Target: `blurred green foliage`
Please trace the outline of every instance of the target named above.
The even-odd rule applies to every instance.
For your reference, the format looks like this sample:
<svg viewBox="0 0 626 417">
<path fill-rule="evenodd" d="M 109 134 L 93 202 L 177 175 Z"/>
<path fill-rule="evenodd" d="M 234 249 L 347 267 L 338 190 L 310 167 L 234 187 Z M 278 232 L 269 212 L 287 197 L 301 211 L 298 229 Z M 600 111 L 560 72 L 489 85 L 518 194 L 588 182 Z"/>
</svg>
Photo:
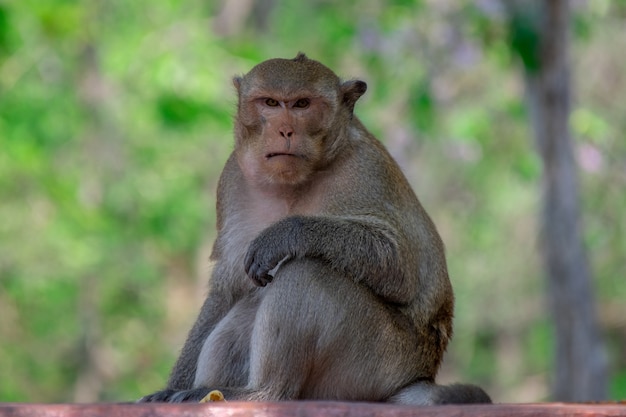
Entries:
<svg viewBox="0 0 626 417">
<path fill-rule="evenodd" d="M 543 302 L 542 270 L 537 252 L 537 205 L 541 165 L 533 150 L 517 56 L 532 66 L 532 32 L 521 22 L 510 25 L 499 1 L 436 2 L 411 0 L 347 2 L 278 0 L 252 2 L 252 9 L 232 12 L 225 2 L 191 1 L 0 0 L 0 341 L 0 401 L 62 401 L 131 400 L 161 387 L 200 305 L 210 265 L 207 259 L 214 234 L 214 195 L 218 174 L 232 147 L 231 119 L 236 101 L 230 78 L 273 56 L 291 57 L 301 50 L 345 76 L 365 79 L 370 87 L 355 112 L 397 157 L 447 243 L 451 277 L 457 293 L 456 331 L 441 380 L 468 380 L 485 385 L 498 401 L 534 401 L 546 399 L 551 367 L 552 337 Z M 575 8 L 573 71 L 577 95 L 571 120 L 581 169 L 586 240 L 595 274 L 601 322 L 609 343 L 613 398 L 624 398 L 626 391 L 625 255 L 626 251 L 625 193 L 626 65 L 615 51 L 626 47 L 623 30 L 626 9 L 618 2 L 599 1 Z"/>
</svg>

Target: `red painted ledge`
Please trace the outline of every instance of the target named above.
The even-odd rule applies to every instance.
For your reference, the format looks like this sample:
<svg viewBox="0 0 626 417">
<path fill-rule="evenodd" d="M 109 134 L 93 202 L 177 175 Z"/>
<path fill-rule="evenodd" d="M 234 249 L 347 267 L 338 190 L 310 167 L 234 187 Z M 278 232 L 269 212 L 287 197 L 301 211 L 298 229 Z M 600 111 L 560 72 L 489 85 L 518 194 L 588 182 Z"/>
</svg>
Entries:
<svg viewBox="0 0 626 417">
<path fill-rule="evenodd" d="M 209 417 L 218 416 L 241 417 L 261 416 L 265 417 L 282 416 L 312 417 L 316 416 L 345 417 L 406 417 L 410 416 L 429 417 L 452 416 L 456 417 L 501 416 L 520 417 L 539 416 L 626 416 L 626 403 L 576 404 L 551 403 L 539 404 L 508 404 L 424 407 L 400 406 L 377 403 L 323 402 L 304 402 L 224 402 L 205 404 L 119 404 L 108 403 L 88 404 L 48 404 L 0 403 L 0 417 L 123 417 L 160 417 L 164 416 L 185 417 Z"/>
</svg>

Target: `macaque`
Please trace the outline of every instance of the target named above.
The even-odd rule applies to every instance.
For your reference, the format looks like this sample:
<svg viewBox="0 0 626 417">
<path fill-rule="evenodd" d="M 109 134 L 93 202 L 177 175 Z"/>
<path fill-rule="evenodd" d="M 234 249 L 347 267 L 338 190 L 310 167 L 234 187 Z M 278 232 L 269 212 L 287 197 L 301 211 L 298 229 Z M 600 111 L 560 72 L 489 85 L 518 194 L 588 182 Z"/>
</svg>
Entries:
<svg viewBox="0 0 626 417">
<path fill-rule="evenodd" d="M 227 400 L 332 400 L 430 404 L 491 402 L 485 391 L 474 385 L 437 385 L 434 380 L 452 332 L 453 292 L 448 276 L 443 244 L 434 226 L 395 161 L 353 113 L 356 101 L 366 92 L 366 83 L 358 80 L 342 81 L 330 69 L 300 53 L 293 59 L 273 59 L 260 63 L 244 76 L 233 78 L 239 101 L 234 123 L 235 148 L 220 177 L 217 194 L 217 237 L 211 257 L 214 264 L 208 295 L 164 390 L 142 398 L 141 402 L 170 402 L 199 401 L 213 390 L 220 390 Z"/>
</svg>

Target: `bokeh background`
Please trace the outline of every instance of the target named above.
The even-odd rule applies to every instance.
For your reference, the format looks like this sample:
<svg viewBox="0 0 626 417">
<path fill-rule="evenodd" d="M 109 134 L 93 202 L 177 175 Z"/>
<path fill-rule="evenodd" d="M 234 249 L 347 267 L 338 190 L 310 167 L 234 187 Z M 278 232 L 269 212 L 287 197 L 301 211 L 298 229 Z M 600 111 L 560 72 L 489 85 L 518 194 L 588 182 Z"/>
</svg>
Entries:
<svg viewBox="0 0 626 417">
<path fill-rule="evenodd" d="M 293 57 L 300 50 L 328 65 L 345 78 L 362 78 L 370 86 L 355 112 L 395 155 L 442 234 L 457 298 L 455 334 L 439 379 L 443 382 L 466 381 L 483 385 L 498 402 L 550 401 L 556 354 L 554 328 L 546 301 L 546 279 L 541 256 L 540 228 L 542 163 L 534 145 L 525 96 L 522 41 L 533 38 L 532 29 L 512 22 L 507 7 L 500 0 L 366 0 L 360 1 L 232 0 L 0 0 L 0 401 L 71 402 L 132 400 L 162 387 L 203 299 L 210 269 L 209 254 L 214 235 L 216 181 L 232 146 L 232 116 L 236 100 L 230 78 L 271 57 Z M 590 263 L 599 330 L 607 361 L 607 399 L 626 399 L 626 58 L 626 1 L 570 1 L 571 133 L 578 170 L 583 240 Z"/>
</svg>

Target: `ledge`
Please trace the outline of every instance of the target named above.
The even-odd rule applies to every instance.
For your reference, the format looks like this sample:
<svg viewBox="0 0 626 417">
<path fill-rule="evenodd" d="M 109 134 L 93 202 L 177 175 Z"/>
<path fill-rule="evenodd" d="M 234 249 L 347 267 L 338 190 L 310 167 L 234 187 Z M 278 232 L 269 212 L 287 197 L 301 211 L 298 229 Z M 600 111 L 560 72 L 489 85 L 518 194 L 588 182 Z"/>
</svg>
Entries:
<svg viewBox="0 0 626 417">
<path fill-rule="evenodd" d="M 206 404 L 117 404 L 109 403 L 87 404 L 46 404 L 0 403 L 0 417 L 94 417 L 98 416 L 117 417 L 159 417 L 164 416 L 197 417 L 228 416 L 232 417 L 273 416 L 287 416 L 308 417 L 319 416 L 342 417 L 407 417 L 411 416 L 428 417 L 452 416 L 456 417 L 501 416 L 519 417 L 540 416 L 626 416 L 626 403 L 574 404 L 553 403 L 537 404 L 504 404 L 459 406 L 455 405 L 432 407 L 399 406 L 376 403 L 320 402 L 306 402 L 274 402 L 270 403 L 250 402 L 225 402 Z"/>
</svg>

